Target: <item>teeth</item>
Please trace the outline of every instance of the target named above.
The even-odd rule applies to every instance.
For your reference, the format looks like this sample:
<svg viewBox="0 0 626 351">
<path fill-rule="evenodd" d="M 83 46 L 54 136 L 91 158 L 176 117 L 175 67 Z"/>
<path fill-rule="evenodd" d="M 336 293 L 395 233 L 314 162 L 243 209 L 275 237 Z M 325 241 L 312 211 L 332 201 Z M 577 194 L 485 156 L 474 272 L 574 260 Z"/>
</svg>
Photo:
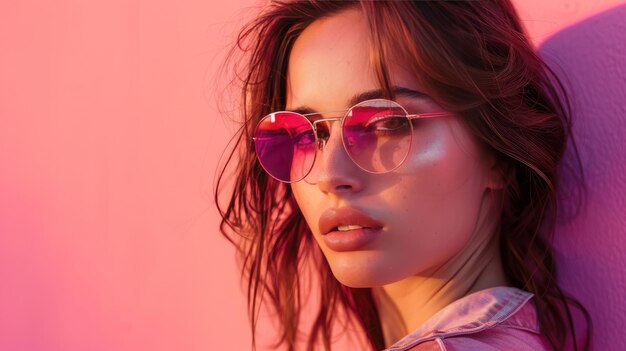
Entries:
<svg viewBox="0 0 626 351">
<path fill-rule="evenodd" d="M 340 225 L 337 227 L 338 231 L 346 231 L 360 229 L 364 228 L 364 227 L 357 225 L 352 225 L 348 224 L 350 225 Z"/>
</svg>

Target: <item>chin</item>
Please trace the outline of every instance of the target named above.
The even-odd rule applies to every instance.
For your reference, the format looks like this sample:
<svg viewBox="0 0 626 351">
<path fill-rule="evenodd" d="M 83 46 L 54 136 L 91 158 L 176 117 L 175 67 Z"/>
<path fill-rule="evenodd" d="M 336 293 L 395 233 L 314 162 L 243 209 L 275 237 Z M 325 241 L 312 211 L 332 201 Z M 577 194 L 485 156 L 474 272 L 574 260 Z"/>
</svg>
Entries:
<svg viewBox="0 0 626 351">
<path fill-rule="evenodd" d="M 346 276 L 334 274 L 335 277 L 341 284 L 351 288 L 370 288 L 384 285 L 385 284 L 378 281 L 374 279 L 370 279 L 370 277 L 360 277 Z"/>
<path fill-rule="evenodd" d="M 330 260 L 329 263 L 333 274 L 340 283 L 351 288 L 367 288 L 378 287 L 395 282 L 400 279 L 392 274 L 393 271 L 383 265 L 375 264 L 376 262 L 370 258 L 365 260 L 345 259 L 340 259 Z"/>
</svg>

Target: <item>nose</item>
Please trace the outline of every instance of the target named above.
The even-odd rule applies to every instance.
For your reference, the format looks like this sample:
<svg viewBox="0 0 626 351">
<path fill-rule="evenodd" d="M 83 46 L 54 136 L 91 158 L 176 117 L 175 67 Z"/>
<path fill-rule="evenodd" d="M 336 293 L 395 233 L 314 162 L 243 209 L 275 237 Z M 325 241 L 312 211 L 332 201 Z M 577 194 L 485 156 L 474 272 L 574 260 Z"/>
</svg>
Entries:
<svg viewBox="0 0 626 351">
<path fill-rule="evenodd" d="M 364 186 L 365 176 L 364 172 L 351 160 L 343 145 L 340 131 L 341 125 L 341 121 L 332 121 L 329 127 L 329 135 L 326 140 L 320 140 L 321 144 L 318 148 L 316 158 L 311 173 L 304 179 L 310 184 L 316 184 L 323 193 L 336 193 L 334 194 L 357 192 L 362 190 Z"/>
</svg>

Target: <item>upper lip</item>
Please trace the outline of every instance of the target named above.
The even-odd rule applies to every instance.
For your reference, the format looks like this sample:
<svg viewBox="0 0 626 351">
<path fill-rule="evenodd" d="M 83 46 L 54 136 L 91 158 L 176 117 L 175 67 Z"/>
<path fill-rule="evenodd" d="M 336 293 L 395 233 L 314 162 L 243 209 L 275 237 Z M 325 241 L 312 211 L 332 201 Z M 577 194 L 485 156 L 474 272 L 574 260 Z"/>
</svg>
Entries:
<svg viewBox="0 0 626 351">
<path fill-rule="evenodd" d="M 362 227 L 379 229 L 383 227 L 382 223 L 372 218 L 363 212 L 354 208 L 348 207 L 343 207 L 339 208 L 331 208 L 324 211 L 321 216 L 318 223 L 321 235 L 324 235 L 332 231 L 337 230 L 337 227 L 341 225 L 358 225 Z"/>
</svg>

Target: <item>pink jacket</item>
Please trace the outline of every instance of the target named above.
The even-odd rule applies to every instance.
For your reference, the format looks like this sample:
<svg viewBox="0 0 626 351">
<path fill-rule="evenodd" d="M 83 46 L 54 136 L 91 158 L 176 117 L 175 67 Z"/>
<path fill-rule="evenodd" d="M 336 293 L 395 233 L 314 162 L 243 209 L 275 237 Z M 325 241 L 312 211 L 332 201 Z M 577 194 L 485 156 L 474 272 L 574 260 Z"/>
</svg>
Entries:
<svg viewBox="0 0 626 351">
<path fill-rule="evenodd" d="M 512 287 L 493 287 L 470 294 L 450 304 L 433 316 L 418 329 L 384 351 L 392 351 L 408 350 L 417 351 L 484 351 L 507 350 L 516 351 L 546 351 L 551 350 L 548 342 L 541 333 L 534 306 L 531 300 L 534 294 Z"/>
</svg>

